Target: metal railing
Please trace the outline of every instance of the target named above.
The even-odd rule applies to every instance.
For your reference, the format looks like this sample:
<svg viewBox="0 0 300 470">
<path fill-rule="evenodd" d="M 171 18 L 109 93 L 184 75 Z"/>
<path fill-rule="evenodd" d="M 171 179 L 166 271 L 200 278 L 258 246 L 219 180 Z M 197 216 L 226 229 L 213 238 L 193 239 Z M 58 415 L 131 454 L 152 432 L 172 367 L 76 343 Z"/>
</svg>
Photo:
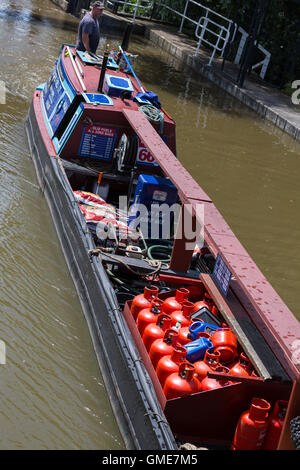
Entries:
<svg viewBox="0 0 300 470">
<path fill-rule="evenodd" d="M 183 12 L 174 9 L 162 1 L 146 0 L 106 0 L 104 4 L 114 8 L 122 7 L 119 13 L 126 13 L 133 16 L 133 23 L 140 14 L 140 12 L 145 16 L 150 17 L 155 7 L 156 14 L 158 10 L 160 6 L 161 19 L 164 19 L 164 12 L 167 10 L 182 18 L 178 32 L 182 33 L 185 21 L 195 26 L 194 33 L 197 40 L 197 44 L 194 56 L 198 55 L 201 45 L 204 44 L 212 49 L 208 64 L 210 66 L 216 53 L 223 57 L 228 42 L 232 43 L 238 32 L 242 35 L 238 48 L 234 63 L 239 64 L 243 50 L 245 46 L 248 33 L 231 20 L 200 3 L 194 0 L 186 0 Z M 270 61 L 271 54 L 259 44 L 255 44 L 258 48 L 265 56 L 263 60 L 252 66 L 252 70 L 261 67 L 260 76 L 263 79 Z M 200 15 L 198 21 L 193 19 L 188 16 L 188 9 L 191 4 L 200 8 Z"/>
<path fill-rule="evenodd" d="M 198 39 L 195 57 L 198 53 L 202 43 L 213 49 L 209 61 L 210 66 L 216 52 L 222 56 L 230 36 L 230 32 L 233 25 L 232 21 L 201 4 L 193 0 L 186 0 L 185 6 L 183 12 L 178 11 L 161 1 L 145 0 L 108 0 L 104 3 L 113 9 L 117 12 L 131 14 L 134 22 L 140 11 L 145 16 L 150 16 L 155 5 L 163 10 L 168 10 L 182 18 L 179 30 L 181 33 L 185 21 L 192 23 L 195 27 L 195 37 Z M 201 8 L 200 16 L 198 21 L 194 20 L 187 15 L 189 4 L 193 4 Z"/>
<path fill-rule="evenodd" d="M 131 0 L 105 0 L 105 6 L 110 6 L 116 13 L 118 12 L 123 13 L 132 14 L 133 18 L 133 23 L 138 15 L 140 10 L 144 15 L 142 16 L 150 16 L 154 6 L 155 1 L 151 0 L 139 0 L 135 1 Z M 121 11 L 118 7 L 122 7 Z"/>
<path fill-rule="evenodd" d="M 208 65 L 211 65 L 213 59 L 216 52 L 218 51 L 222 57 L 230 35 L 231 30 L 233 26 L 234 28 L 233 38 L 237 28 L 237 26 L 233 24 L 233 21 L 203 5 L 200 3 L 193 0 L 186 0 L 184 11 L 180 12 L 161 2 L 157 3 L 162 7 L 171 11 L 178 15 L 182 18 L 179 30 L 180 34 L 183 29 L 184 22 L 187 21 L 195 25 L 195 35 L 198 40 L 197 46 L 194 55 L 198 55 L 200 47 L 203 43 L 212 48 L 212 52 L 209 61 Z M 196 5 L 200 10 L 200 16 L 198 21 L 194 20 L 187 15 L 190 3 Z"/>
</svg>

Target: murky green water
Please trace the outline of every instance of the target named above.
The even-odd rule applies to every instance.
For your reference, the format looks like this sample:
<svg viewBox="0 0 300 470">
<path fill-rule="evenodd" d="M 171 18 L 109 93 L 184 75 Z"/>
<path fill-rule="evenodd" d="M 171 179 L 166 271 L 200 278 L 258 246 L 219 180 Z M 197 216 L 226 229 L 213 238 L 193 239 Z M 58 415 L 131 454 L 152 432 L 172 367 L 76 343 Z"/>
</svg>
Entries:
<svg viewBox="0 0 300 470">
<path fill-rule="evenodd" d="M 24 133 L 23 124 L 35 86 L 46 80 L 58 55 L 62 42 L 74 43 L 78 21 L 60 10 L 48 0 L 0 0 L 0 79 L 6 83 L 6 106 L 0 105 L 0 209 L 1 271 L 0 294 L 1 309 L 0 336 L 7 346 L 7 364 L 1 366 L 0 449 L 123 449 L 124 445 L 112 414 L 93 351 L 87 327 L 55 233 L 45 200 L 38 188 Z M 291 139 L 207 83 L 194 76 L 189 70 L 179 71 L 176 61 L 142 39 L 135 38 L 130 49 L 139 54 L 135 68 L 138 75 L 148 89 L 156 91 L 162 104 L 176 120 L 178 157 L 209 195 L 260 268 L 296 316 L 300 319 L 299 299 L 300 255 L 299 189 L 300 147 Z M 116 38 L 102 38 L 99 50 L 108 44 L 115 48 L 119 42 Z"/>
</svg>

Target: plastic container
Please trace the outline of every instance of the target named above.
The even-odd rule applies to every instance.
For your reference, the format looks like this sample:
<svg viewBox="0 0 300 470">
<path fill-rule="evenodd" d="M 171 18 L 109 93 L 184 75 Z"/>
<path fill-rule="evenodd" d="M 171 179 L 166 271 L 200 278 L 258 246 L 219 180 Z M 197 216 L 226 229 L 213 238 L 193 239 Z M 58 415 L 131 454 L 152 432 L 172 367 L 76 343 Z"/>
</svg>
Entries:
<svg viewBox="0 0 300 470">
<path fill-rule="evenodd" d="M 206 350 L 210 349 L 214 346 L 213 345 L 210 338 L 212 337 L 206 333 L 199 333 L 199 338 L 185 345 L 185 347 L 187 350 L 186 358 L 189 362 L 193 363 L 195 362 L 203 359 L 205 354 Z"/>
<path fill-rule="evenodd" d="M 221 327 L 212 324 L 206 323 L 202 321 L 197 321 L 199 322 L 194 322 L 190 325 L 189 330 L 190 336 L 189 336 L 191 340 L 195 340 L 198 336 L 199 333 L 204 332 L 210 334 L 208 335 L 212 335 Z"/>
</svg>

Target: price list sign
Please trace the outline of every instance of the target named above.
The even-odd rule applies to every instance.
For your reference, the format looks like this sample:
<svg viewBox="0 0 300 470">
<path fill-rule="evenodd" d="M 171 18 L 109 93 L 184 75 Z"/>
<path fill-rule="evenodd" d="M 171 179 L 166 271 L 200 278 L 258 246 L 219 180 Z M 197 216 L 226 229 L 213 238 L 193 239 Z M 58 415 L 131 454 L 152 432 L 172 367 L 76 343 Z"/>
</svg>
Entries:
<svg viewBox="0 0 300 470">
<path fill-rule="evenodd" d="M 228 291 L 232 274 L 228 267 L 219 253 L 217 256 L 214 267 L 213 271 L 212 276 L 215 280 L 224 296 L 226 296 Z"/>
<path fill-rule="evenodd" d="M 85 126 L 82 137 L 79 151 L 79 155 L 87 157 L 110 161 L 112 157 L 117 131 L 114 129 L 96 125 L 92 126 L 87 125 L 89 126 Z"/>
</svg>

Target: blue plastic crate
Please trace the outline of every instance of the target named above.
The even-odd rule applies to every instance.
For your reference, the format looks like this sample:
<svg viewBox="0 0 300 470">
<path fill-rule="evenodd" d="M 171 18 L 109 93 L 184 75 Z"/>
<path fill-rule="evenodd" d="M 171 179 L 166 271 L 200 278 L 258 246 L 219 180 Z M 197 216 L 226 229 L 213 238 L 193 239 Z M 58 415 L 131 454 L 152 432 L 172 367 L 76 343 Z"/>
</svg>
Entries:
<svg viewBox="0 0 300 470">
<path fill-rule="evenodd" d="M 130 93 L 130 97 L 131 95 L 134 90 L 130 79 L 126 77 L 122 77 L 111 75 L 106 75 L 103 89 L 105 93 L 111 96 L 117 96 L 117 97 L 121 96 L 121 93 L 125 91 Z"/>
</svg>

